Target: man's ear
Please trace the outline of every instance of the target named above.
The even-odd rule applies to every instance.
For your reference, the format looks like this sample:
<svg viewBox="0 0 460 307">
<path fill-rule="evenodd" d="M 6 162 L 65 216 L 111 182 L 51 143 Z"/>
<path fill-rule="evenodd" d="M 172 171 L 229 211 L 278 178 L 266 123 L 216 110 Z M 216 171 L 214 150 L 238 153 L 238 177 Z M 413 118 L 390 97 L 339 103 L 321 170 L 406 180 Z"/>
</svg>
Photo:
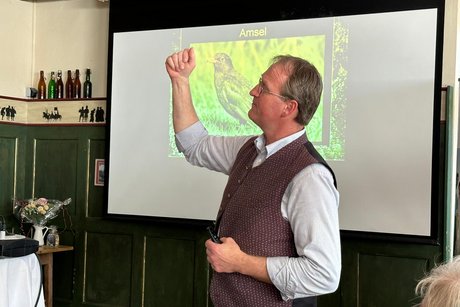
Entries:
<svg viewBox="0 0 460 307">
<path fill-rule="evenodd" d="M 288 99 L 290 100 L 285 101 L 285 106 L 283 112 L 283 116 L 292 116 L 296 117 L 298 112 L 298 103 L 297 101 L 293 99 Z"/>
</svg>

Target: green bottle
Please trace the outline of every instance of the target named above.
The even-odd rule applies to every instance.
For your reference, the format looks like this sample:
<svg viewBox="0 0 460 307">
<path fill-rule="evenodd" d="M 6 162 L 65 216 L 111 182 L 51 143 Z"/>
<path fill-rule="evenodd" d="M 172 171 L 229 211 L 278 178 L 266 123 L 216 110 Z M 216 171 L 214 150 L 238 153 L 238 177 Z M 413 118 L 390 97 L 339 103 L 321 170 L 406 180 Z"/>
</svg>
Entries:
<svg viewBox="0 0 460 307">
<path fill-rule="evenodd" d="M 55 99 L 56 97 L 56 83 L 54 70 L 53 72 L 52 70 L 50 80 L 48 86 L 48 99 Z"/>
</svg>

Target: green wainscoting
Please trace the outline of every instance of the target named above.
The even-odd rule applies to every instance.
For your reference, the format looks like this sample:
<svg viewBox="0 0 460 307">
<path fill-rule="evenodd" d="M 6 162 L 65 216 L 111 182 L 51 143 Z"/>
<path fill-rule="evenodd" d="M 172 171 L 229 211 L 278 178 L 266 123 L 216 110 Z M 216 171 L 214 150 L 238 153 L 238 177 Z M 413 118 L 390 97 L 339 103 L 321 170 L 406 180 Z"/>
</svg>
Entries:
<svg viewBox="0 0 460 307">
<path fill-rule="evenodd" d="M 8 226 L 18 230 L 19 225 L 12 216 L 12 198 L 16 195 L 20 197 L 43 196 L 60 199 L 71 197 L 72 201 L 67 210 L 72 223 L 64 223 L 62 216 L 53 222 L 61 229 L 62 244 L 73 245 L 74 251 L 54 254 L 54 306 L 82 306 L 95 307 L 114 306 L 199 307 L 212 306 L 208 297 L 209 269 L 207 264 L 204 245 L 207 235 L 203 227 L 176 223 L 110 219 L 104 218 L 103 187 L 94 185 L 94 161 L 105 156 L 105 127 L 85 127 L 0 125 L 0 214 L 7 217 Z M 339 291 L 319 298 L 319 307 L 399 307 L 408 307 L 418 302 L 413 291 L 417 280 L 438 261 L 442 258 L 442 248 L 438 245 L 394 242 L 381 240 L 342 238 L 343 271 Z"/>
<path fill-rule="evenodd" d="M 17 151 L 17 147 L 18 139 L 9 137 L 0 136 L 0 192 L 1 190 L 0 199 L 1 204 L 7 204 L 11 205 L 11 196 L 14 195 L 15 189 L 16 162 L 18 163 Z M 11 208 L 7 206 L 2 206 L 0 209 L 0 215 L 4 216 L 11 213 Z"/>
<path fill-rule="evenodd" d="M 25 176 L 24 172 L 25 168 L 26 138 L 27 129 L 23 126 L 13 125 L 0 125 L 0 213 L 5 219 L 9 227 L 8 230 L 14 227 L 16 232 L 18 232 L 19 225 L 16 219 L 12 216 L 13 206 L 12 200 L 17 193 L 19 195 L 24 193 L 25 180 Z"/>
<path fill-rule="evenodd" d="M 348 240 L 342 240 L 342 252 L 343 262 L 340 297 L 331 302 L 320 306 L 336 306 L 383 307 L 387 306 L 396 307 L 409 307 L 419 302 L 416 297 L 414 291 L 418 279 L 433 266 L 435 261 L 442 260 L 440 246 L 366 241 Z"/>
</svg>

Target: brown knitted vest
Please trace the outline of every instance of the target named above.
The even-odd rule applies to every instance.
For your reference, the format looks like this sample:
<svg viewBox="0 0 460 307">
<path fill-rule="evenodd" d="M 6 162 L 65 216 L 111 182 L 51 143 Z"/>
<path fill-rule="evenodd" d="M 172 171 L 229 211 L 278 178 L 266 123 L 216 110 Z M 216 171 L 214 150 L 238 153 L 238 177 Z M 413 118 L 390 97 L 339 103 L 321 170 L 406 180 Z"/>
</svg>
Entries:
<svg viewBox="0 0 460 307">
<path fill-rule="evenodd" d="M 250 139 L 240 150 L 231 171 L 223 196 L 217 219 L 219 226 L 219 235 L 223 237 L 232 237 L 244 252 L 252 255 L 269 257 L 280 256 L 297 256 L 292 232 L 289 224 L 281 215 L 281 204 L 282 198 L 288 185 L 297 174 L 307 166 L 313 163 L 322 163 L 330 169 L 325 162 L 303 135 L 271 156 L 259 166 L 252 168 L 253 162 L 257 155 L 254 138 Z M 214 272 L 211 284 L 211 297 L 215 307 L 258 307 L 291 306 L 292 302 L 283 301 L 279 292 L 274 285 L 257 281 L 251 277 L 236 273 L 218 273 Z"/>
</svg>

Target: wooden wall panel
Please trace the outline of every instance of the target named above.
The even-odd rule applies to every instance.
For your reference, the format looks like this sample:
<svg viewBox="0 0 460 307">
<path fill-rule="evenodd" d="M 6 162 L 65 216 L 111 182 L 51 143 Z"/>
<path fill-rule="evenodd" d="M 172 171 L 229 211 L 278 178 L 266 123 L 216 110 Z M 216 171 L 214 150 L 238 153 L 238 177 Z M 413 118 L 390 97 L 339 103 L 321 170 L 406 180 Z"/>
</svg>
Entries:
<svg viewBox="0 0 460 307">
<path fill-rule="evenodd" d="M 97 306 L 108 306 L 112 307 L 121 306 L 130 306 L 131 294 L 131 277 L 132 273 L 131 269 L 133 260 L 133 239 L 131 235 L 123 234 L 86 233 L 85 259 L 84 280 L 84 297 L 83 302 L 88 303 L 97 304 Z"/>
<path fill-rule="evenodd" d="M 77 164 L 79 160 L 78 143 L 78 139 L 35 139 L 34 166 L 33 172 L 34 184 L 34 197 L 44 197 L 62 200 L 70 197 L 73 201 L 66 207 L 73 216 L 75 214 L 76 202 L 78 201 L 77 184 L 78 177 L 77 168 Z"/>
<path fill-rule="evenodd" d="M 74 250 L 75 251 L 70 251 L 54 253 L 53 258 L 53 280 L 54 306 L 69 306 L 74 299 L 75 295 L 74 287 L 76 275 L 83 271 L 77 269 L 76 262 L 76 258 L 80 253 Z M 63 244 L 76 247 L 75 239 L 71 231 L 60 232 L 60 239 Z"/>
<path fill-rule="evenodd" d="M 105 159 L 105 139 L 91 139 L 89 140 L 88 175 L 88 203 L 87 217 L 102 217 L 104 212 L 104 206 L 103 202 L 104 190 L 103 186 L 94 186 L 95 178 L 95 159 Z"/>
<path fill-rule="evenodd" d="M 341 301 L 339 305 L 327 304 L 321 306 L 335 306 L 378 307 L 383 306 L 400 307 L 410 307 L 419 302 L 414 293 L 416 282 L 441 258 L 441 250 L 439 246 L 424 244 L 377 241 L 366 241 L 342 240 L 342 271 L 340 291 L 330 296 L 335 296 L 335 302 Z"/>
<path fill-rule="evenodd" d="M 17 161 L 16 150 L 17 138 L 0 137 L 0 215 L 5 216 L 11 214 L 12 202 L 12 198 L 15 193 L 15 173 L 16 171 L 15 166 Z"/>
<path fill-rule="evenodd" d="M 427 259 L 412 257 L 394 257 L 382 255 L 363 254 L 359 254 L 358 265 L 358 274 L 359 278 L 358 285 L 359 290 L 358 297 L 358 306 L 382 306 L 405 307 L 414 305 L 417 301 L 414 291 L 417 281 L 420 277 L 420 272 L 428 271 L 429 265 L 429 260 Z"/>
<path fill-rule="evenodd" d="M 0 129 L 0 215 L 5 218 L 7 226 L 7 231 L 13 231 L 18 232 L 20 228 L 20 224 L 17 218 L 12 215 L 13 205 L 13 199 L 16 197 L 20 197 L 24 194 L 25 182 L 25 174 L 24 170 L 26 149 L 26 131 L 25 127 L 13 125 L 2 125 Z"/>
<path fill-rule="evenodd" d="M 146 307 L 160 306 L 177 307 L 193 307 L 194 286 L 195 246 L 194 241 L 188 240 L 180 240 L 164 238 L 158 238 L 148 237 L 146 246 L 145 269 L 145 277 L 144 302 Z"/>
</svg>

